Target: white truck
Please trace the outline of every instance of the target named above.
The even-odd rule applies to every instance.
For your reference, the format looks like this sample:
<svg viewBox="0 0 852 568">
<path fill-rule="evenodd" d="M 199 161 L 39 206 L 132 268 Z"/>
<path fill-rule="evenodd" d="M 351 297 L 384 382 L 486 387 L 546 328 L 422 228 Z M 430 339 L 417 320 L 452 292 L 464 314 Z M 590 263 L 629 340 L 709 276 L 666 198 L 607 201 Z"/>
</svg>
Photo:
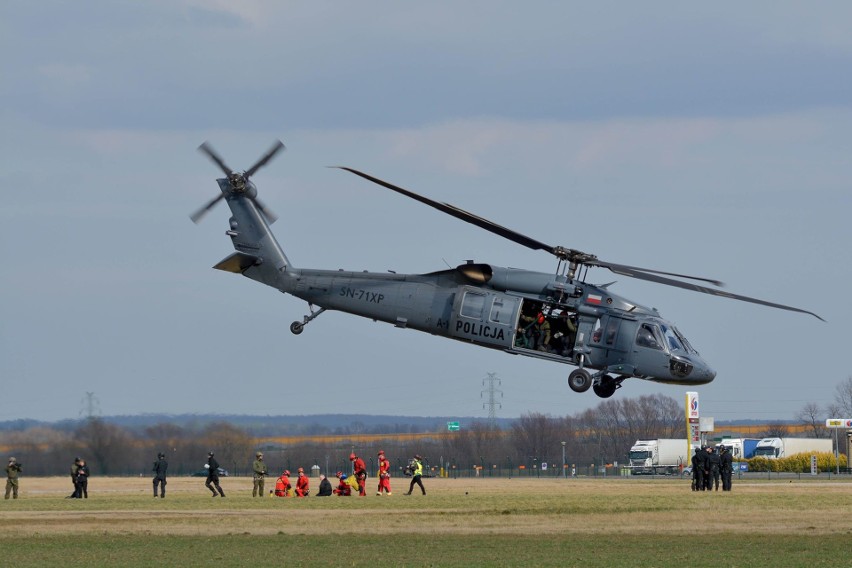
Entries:
<svg viewBox="0 0 852 568">
<path fill-rule="evenodd" d="M 684 439 L 661 439 L 637 440 L 631 448 L 629 454 L 629 466 L 633 475 L 646 474 L 679 474 L 682 468 L 690 464 L 693 451 L 688 441 Z"/>
<path fill-rule="evenodd" d="M 833 451 L 833 444 L 831 439 L 825 438 L 787 438 L 772 437 L 772 438 L 762 438 L 755 449 L 754 457 L 764 457 L 770 459 L 775 459 L 787 457 L 797 454 L 804 453 L 814 454 L 817 453 L 829 453 Z"/>
<path fill-rule="evenodd" d="M 736 459 L 749 459 L 754 456 L 754 452 L 761 439 L 749 438 L 725 438 L 717 443 L 716 447 L 724 446 L 730 450 L 733 458 Z"/>
</svg>

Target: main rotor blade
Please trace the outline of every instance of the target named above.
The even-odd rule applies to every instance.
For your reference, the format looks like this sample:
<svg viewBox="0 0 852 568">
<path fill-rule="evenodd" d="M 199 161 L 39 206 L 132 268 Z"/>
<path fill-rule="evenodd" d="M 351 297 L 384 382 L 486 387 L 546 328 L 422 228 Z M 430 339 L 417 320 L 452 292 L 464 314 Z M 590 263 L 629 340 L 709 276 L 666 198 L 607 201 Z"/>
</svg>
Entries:
<svg viewBox="0 0 852 568">
<path fill-rule="evenodd" d="M 602 262 L 597 265 L 608 269 L 615 273 L 652 282 L 717 296 L 766 306 L 791 311 L 808 314 L 813 316 L 822 321 L 826 321 L 823 318 L 812 312 L 806 310 L 753 298 L 695 284 L 676 280 L 653 274 L 639 270 L 634 270 L 622 265 L 612 264 Z"/>
<path fill-rule="evenodd" d="M 401 194 L 469 223 L 534 250 L 543 250 L 555 254 L 556 248 L 552 246 L 522 234 L 449 204 L 437 202 L 413 192 L 354 169 L 342 166 L 334 166 L 335 168 L 342 169 Z"/>
<path fill-rule="evenodd" d="M 598 266 L 612 270 L 614 272 L 627 276 L 636 276 L 633 272 L 640 272 L 646 274 L 658 274 L 707 282 L 716 286 L 724 286 L 723 282 L 713 279 L 668 272 L 607 262 L 597 259 L 586 263 L 591 266 Z"/>
<path fill-rule="evenodd" d="M 251 177 L 256 171 L 270 161 L 277 153 L 283 149 L 286 149 L 285 145 L 278 139 L 271 149 L 250 168 L 244 173 L 244 177 L 247 178 Z"/>
<path fill-rule="evenodd" d="M 220 200 L 225 196 L 221 192 L 218 196 L 213 199 L 189 217 L 194 223 L 198 224 L 200 221 L 218 202 Z"/>
<path fill-rule="evenodd" d="M 206 141 L 198 147 L 198 150 L 205 154 L 213 161 L 217 164 L 227 177 L 229 177 L 234 173 L 230 169 Z"/>
</svg>

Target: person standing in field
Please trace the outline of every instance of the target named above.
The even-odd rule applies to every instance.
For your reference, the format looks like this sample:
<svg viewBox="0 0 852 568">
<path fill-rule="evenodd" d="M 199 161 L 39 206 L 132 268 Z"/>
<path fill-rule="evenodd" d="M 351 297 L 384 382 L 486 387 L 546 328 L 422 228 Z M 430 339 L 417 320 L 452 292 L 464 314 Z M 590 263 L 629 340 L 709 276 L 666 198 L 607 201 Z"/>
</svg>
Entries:
<svg viewBox="0 0 852 568">
<path fill-rule="evenodd" d="M 70 475 L 73 487 L 72 494 L 65 498 L 77 498 L 78 489 L 77 484 L 77 472 L 79 467 L 80 457 L 75 457 L 73 462 L 70 468 Z"/>
<path fill-rule="evenodd" d="M 721 463 L 722 491 L 731 491 L 733 467 L 732 455 L 730 449 L 726 446 L 721 446 L 721 452 L 720 461 Z"/>
<path fill-rule="evenodd" d="M 19 483 L 18 479 L 23 467 L 17 461 L 15 457 L 10 457 L 6 469 L 7 479 L 5 491 L 5 499 L 8 500 L 11 494 L 13 499 L 18 499 Z"/>
<path fill-rule="evenodd" d="M 381 496 L 383 492 L 388 496 L 392 495 L 390 485 L 390 464 L 385 455 L 382 449 L 378 453 L 379 478 L 376 496 Z"/>
<path fill-rule="evenodd" d="M 409 467 L 412 474 L 412 478 L 409 490 L 405 495 L 411 495 L 415 484 L 419 486 L 424 496 L 426 495 L 425 487 L 423 486 L 422 479 L 423 470 L 422 459 L 421 455 L 415 454 L 413 459 Z"/>
<path fill-rule="evenodd" d="M 213 498 L 217 496 L 217 490 L 220 497 L 225 497 L 224 491 L 222 489 L 219 482 L 219 465 L 214 456 L 214 452 L 210 451 L 208 454 L 208 459 L 207 466 L 208 470 L 205 485 L 212 493 Z"/>
<path fill-rule="evenodd" d="M 704 491 L 704 466 L 705 452 L 700 448 L 696 448 L 693 456 L 691 460 L 692 468 L 692 475 L 693 479 L 692 488 L 693 491 Z"/>
<path fill-rule="evenodd" d="M 256 459 L 253 463 L 253 486 L 252 497 L 263 497 L 264 495 L 265 476 L 267 475 L 268 471 L 267 467 L 263 460 L 263 452 L 256 452 Z"/>
<path fill-rule="evenodd" d="M 90 473 L 89 467 L 86 464 L 85 460 L 81 459 L 80 458 L 77 470 L 76 483 L 76 498 L 88 498 L 87 486 Z"/>
<path fill-rule="evenodd" d="M 154 462 L 153 467 L 154 474 L 153 481 L 153 494 L 155 498 L 158 496 L 158 484 L 159 486 L 159 495 L 161 498 L 165 498 L 166 479 L 168 464 L 165 458 L 165 454 L 161 452 L 157 454 L 157 461 Z"/>
<path fill-rule="evenodd" d="M 366 496 L 366 482 L 367 474 L 365 462 L 353 452 L 351 453 L 349 458 L 353 465 L 353 472 L 358 483 L 359 496 Z"/>
</svg>

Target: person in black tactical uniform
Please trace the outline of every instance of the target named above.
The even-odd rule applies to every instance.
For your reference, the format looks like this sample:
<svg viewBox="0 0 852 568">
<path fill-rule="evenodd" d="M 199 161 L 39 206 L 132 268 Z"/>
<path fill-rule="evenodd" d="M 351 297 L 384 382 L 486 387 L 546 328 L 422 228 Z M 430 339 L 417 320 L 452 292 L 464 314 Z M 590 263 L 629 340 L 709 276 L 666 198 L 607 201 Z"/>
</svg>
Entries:
<svg viewBox="0 0 852 568">
<path fill-rule="evenodd" d="M 719 491 L 720 474 L 721 462 L 719 454 L 712 447 L 708 447 L 708 454 L 707 458 L 709 475 L 706 481 L 706 487 L 708 491 L 713 490 L 715 484 L 715 490 Z"/>
<path fill-rule="evenodd" d="M 730 450 L 727 446 L 722 446 L 720 459 L 721 465 L 722 489 L 724 491 L 731 491 L 733 467 L 732 455 Z"/>
<path fill-rule="evenodd" d="M 703 448 L 696 448 L 693 456 L 691 460 L 692 468 L 692 491 L 704 491 L 704 462 L 706 454 L 703 450 Z"/>
<path fill-rule="evenodd" d="M 214 452 L 210 451 L 208 454 L 208 458 L 207 467 L 208 467 L 207 478 L 205 482 L 206 487 L 211 490 L 213 498 L 217 496 L 217 492 L 222 497 L 226 497 L 219 483 L 219 465 L 214 456 Z"/>
<path fill-rule="evenodd" d="M 153 481 L 153 494 L 156 499 L 158 492 L 158 484 L 160 487 L 160 497 L 165 498 L 166 476 L 168 465 L 164 455 L 161 451 L 157 456 L 158 460 L 154 462 L 153 467 L 154 474 Z"/>
<path fill-rule="evenodd" d="M 76 498 L 81 498 L 88 499 L 88 493 L 87 489 L 90 470 L 85 461 L 86 460 L 80 459 L 77 470 L 76 481 Z"/>
</svg>

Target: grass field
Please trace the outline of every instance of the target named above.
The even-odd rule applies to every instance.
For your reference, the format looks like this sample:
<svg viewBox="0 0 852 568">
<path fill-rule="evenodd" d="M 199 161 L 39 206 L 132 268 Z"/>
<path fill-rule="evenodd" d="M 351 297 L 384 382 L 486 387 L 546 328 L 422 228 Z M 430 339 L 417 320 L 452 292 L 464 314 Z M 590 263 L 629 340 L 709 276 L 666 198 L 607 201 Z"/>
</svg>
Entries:
<svg viewBox="0 0 852 568">
<path fill-rule="evenodd" d="M 577 566 L 590 568 L 631 566 L 794 567 L 832 567 L 852 565 L 852 480 L 815 481 L 803 480 L 736 482 L 732 492 L 693 493 L 685 479 L 425 479 L 428 495 L 403 496 L 406 480 L 395 479 L 392 497 L 340 498 L 252 499 L 249 478 L 222 478 L 227 498 L 211 498 L 201 478 L 170 478 L 166 499 L 152 498 L 149 478 L 93 478 L 89 483 L 89 500 L 64 499 L 71 489 L 68 478 L 22 478 L 20 499 L 3 501 L 0 507 L 0 548 L 6 561 L 15 566 L 265 566 L 275 564 L 294 566 Z"/>
</svg>

